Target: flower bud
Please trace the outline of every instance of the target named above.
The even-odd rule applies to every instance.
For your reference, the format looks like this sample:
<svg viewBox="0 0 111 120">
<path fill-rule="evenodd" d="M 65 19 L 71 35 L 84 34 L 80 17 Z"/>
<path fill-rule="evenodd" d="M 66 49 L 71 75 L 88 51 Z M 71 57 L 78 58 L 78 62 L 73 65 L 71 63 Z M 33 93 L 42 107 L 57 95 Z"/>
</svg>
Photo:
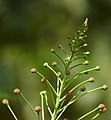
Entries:
<svg viewBox="0 0 111 120">
<path fill-rule="evenodd" d="M 102 109 L 103 114 L 104 113 L 108 110 L 107 109 L 106 107 Z"/>
<path fill-rule="evenodd" d="M 52 47 L 51 52 L 54 53 L 55 53 L 55 51 Z"/>
<path fill-rule="evenodd" d="M 104 84 L 103 86 L 103 90 L 107 90 L 108 89 L 108 85 Z"/>
<path fill-rule="evenodd" d="M 67 94 L 68 97 L 73 96 L 72 92 L 69 91 Z"/>
<path fill-rule="evenodd" d="M 9 103 L 8 99 L 3 99 L 2 102 L 4 104 L 9 104 Z"/>
<path fill-rule="evenodd" d="M 36 72 L 36 68 L 32 68 L 31 71 L 31 73 L 35 73 Z"/>
<path fill-rule="evenodd" d="M 46 61 L 43 65 L 44 67 L 48 66 L 48 63 Z"/>
<path fill-rule="evenodd" d="M 105 105 L 101 103 L 99 106 L 100 109 L 104 109 L 105 107 Z"/>
<path fill-rule="evenodd" d="M 41 110 L 41 106 L 36 106 L 35 109 L 36 112 L 40 112 Z"/>
<path fill-rule="evenodd" d="M 53 67 L 57 66 L 57 62 L 52 62 L 52 66 L 55 66 Z"/>
<path fill-rule="evenodd" d="M 91 52 L 87 51 L 83 53 L 86 55 L 89 55 L 90 53 Z"/>
<path fill-rule="evenodd" d="M 95 78 L 94 77 L 90 77 L 89 80 L 90 82 L 94 82 Z"/>
<path fill-rule="evenodd" d="M 100 66 L 96 66 L 96 70 L 99 71 L 100 70 Z"/>
<path fill-rule="evenodd" d="M 21 93 L 20 92 L 20 90 L 21 89 L 18 88 L 14 89 L 14 93 L 17 94 Z"/>
<path fill-rule="evenodd" d="M 41 81 L 43 83 L 45 83 L 47 79 L 46 78 L 42 78 Z"/>
<path fill-rule="evenodd" d="M 90 62 L 86 60 L 83 64 L 86 65 L 90 64 L 88 63 Z"/>
</svg>

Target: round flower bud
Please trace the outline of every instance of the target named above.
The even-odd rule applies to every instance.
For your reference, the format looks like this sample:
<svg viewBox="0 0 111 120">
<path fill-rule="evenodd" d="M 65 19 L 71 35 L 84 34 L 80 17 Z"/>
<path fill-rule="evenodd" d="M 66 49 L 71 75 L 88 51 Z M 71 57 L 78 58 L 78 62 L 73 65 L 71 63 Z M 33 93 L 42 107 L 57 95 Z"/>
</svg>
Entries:
<svg viewBox="0 0 111 120">
<path fill-rule="evenodd" d="M 103 86 L 103 90 L 107 90 L 108 89 L 108 85 L 104 84 Z"/>
<path fill-rule="evenodd" d="M 36 68 L 32 68 L 31 71 L 31 73 L 35 73 L 36 72 Z"/>
<path fill-rule="evenodd" d="M 36 106 L 35 109 L 36 112 L 40 112 L 41 110 L 41 106 Z"/>
<path fill-rule="evenodd" d="M 99 71 L 100 70 L 100 66 L 96 66 L 96 70 Z"/>
<path fill-rule="evenodd" d="M 82 87 L 80 90 L 83 92 L 87 89 L 85 88 L 87 87 L 83 86 Z"/>
<path fill-rule="evenodd" d="M 91 53 L 88 51 L 87 51 L 83 54 L 88 55 Z"/>
<path fill-rule="evenodd" d="M 2 102 L 4 104 L 9 104 L 9 103 L 8 99 L 3 99 Z"/>
<path fill-rule="evenodd" d="M 68 97 L 73 96 L 72 92 L 69 91 L 67 94 Z"/>
<path fill-rule="evenodd" d="M 47 79 L 46 78 L 42 78 L 41 81 L 43 83 L 45 83 Z"/>
<path fill-rule="evenodd" d="M 69 120 L 69 118 L 64 118 L 64 120 Z"/>
<path fill-rule="evenodd" d="M 86 42 L 83 46 L 85 47 L 89 45 L 87 44 Z"/>
<path fill-rule="evenodd" d="M 52 62 L 52 66 L 55 66 L 53 67 L 57 66 L 57 62 Z"/>
<path fill-rule="evenodd" d="M 14 89 L 14 93 L 17 94 L 21 93 L 20 92 L 20 90 L 21 89 L 18 88 Z"/>
<path fill-rule="evenodd" d="M 94 82 L 95 78 L 94 77 L 90 77 L 89 80 L 90 82 Z"/>
<path fill-rule="evenodd" d="M 107 109 L 106 107 L 102 109 L 103 114 L 104 113 L 108 110 Z"/>
<path fill-rule="evenodd" d="M 51 52 L 54 53 L 55 53 L 55 51 L 52 47 Z"/>
<path fill-rule="evenodd" d="M 104 109 L 105 107 L 105 105 L 101 103 L 99 106 L 100 109 Z"/>
<path fill-rule="evenodd" d="M 83 64 L 86 65 L 90 64 L 88 63 L 90 62 L 86 60 Z"/>
<path fill-rule="evenodd" d="M 44 67 L 48 66 L 48 63 L 46 61 L 43 65 Z"/>
</svg>

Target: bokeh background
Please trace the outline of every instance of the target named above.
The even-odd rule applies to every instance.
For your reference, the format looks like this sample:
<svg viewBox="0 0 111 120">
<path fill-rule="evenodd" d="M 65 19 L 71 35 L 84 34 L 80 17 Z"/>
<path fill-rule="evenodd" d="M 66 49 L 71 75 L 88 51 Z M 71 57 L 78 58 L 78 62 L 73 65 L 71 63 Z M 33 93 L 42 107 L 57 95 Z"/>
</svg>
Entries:
<svg viewBox="0 0 111 120">
<path fill-rule="evenodd" d="M 66 40 L 67 42 L 67 36 L 74 33 L 82 23 L 87 16 L 89 19 L 89 25 L 88 36 L 87 41 L 89 45 L 88 48 L 91 52 L 91 56 L 89 57 L 90 65 L 91 66 L 99 65 L 102 68 L 100 72 L 93 72 L 88 76 L 93 76 L 96 78 L 96 82 L 87 87 L 93 88 L 106 83 L 109 85 L 109 91 L 105 92 L 97 92 L 82 98 L 71 107 L 68 108 L 61 120 L 65 117 L 69 117 L 72 120 L 76 119 L 88 111 L 96 107 L 101 102 L 106 104 L 108 110 L 105 114 L 100 116 L 99 120 L 105 120 L 103 119 L 111 120 L 111 92 L 110 88 L 111 82 L 110 76 L 111 68 L 111 10 L 111 0 L 56 0 L 0 0 L 0 101 L 4 98 L 9 98 L 11 106 L 20 120 L 35 120 L 35 117 L 29 108 L 20 97 L 13 94 L 13 90 L 15 87 L 19 87 L 23 93 L 28 99 L 33 106 L 40 105 L 40 99 L 39 92 L 46 87 L 40 82 L 40 78 L 36 75 L 30 73 L 30 68 L 35 67 L 50 79 L 53 84 L 54 82 L 52 76 L 49 70 L 43 68 L 42 64 L 46 61 L 49 61 L 49 63 L 57 59 L 50 53 L 50 49 L 58 46 L 56 45 L 63 44 L 67 50 Z M 0 103 L 0 120 L 13 120 L 13 118 L 5 106 Z M 46 120 L 50 119 L 47 113 Z M 91 118 L 86 118 L 87 120 Z"/>
</svg>

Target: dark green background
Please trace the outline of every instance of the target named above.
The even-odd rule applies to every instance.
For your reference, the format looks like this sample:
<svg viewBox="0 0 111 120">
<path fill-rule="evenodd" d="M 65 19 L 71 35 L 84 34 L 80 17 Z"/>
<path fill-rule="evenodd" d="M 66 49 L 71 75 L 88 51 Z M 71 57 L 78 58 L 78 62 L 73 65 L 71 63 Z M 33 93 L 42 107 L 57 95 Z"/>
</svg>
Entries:
<svg viewBox="0 0 111 120">
<path fill-rule="evenodd" d="M 34 120 L 36 119 L 29 108 L 19 96 L 13 95 L 13 89 L 18 86 L 29 100 L 33 106 L 40 105 L 40 99 L 39 92 L 44 89 L 45 85 L 40 83 L 40 78 L 30 73 L 30 68 L 35 67 L 49 78 L 53 84 L 52 74 L 48 70 L 44 69 L 42 65 L 45 61 L 49 61 L 49 63 L 56 59 L 50 52 L 50 48 L 54 48 L 58 46 L 56 45 L 63 44 L 67 50 L 66 42 L 68 34 L 69 35 L 74 33 L 82 23 L 87 16 L 89 19 L 89 25 L 88 36 L 87 41 L 89 45 L 87 49 L 91 51 L 90 62 L 91 66 L 99 65 L 102 68 L 100 72 L 94 72 L 89 75 L 96 77 L 96 83 L 89 85 L 89 88 L 93 88 L 102 84 L 107 83 L 109 86 L 109 92 L 98 92 L 87 96 L 83 98 L 77 102 L 71 107 L 66 111 L 64 117 L 68 117 L 72 120 L 74 120 L 88 111 L 96 107 L 101 102 L 105 103 L 107 107 L 107 113 L 101 116 L 98 120 L 111 119 L 111 101 L 110 87 L 111 83 L 110 81 L 111 63 L 111 4 L 111 0 L 49 0 L 0 0 L 0 97 L 1 101 L 5 97 L 10 99 L 10 103 L 15 112 L 20 120 Z M 13 120 L 13 118 L 7 109 L 0 102 L 0 120 Z M 86 118 L 87 120 L 91 118 Z M 47 120 L 49 119 L 47 116 Z"/>
</svg>

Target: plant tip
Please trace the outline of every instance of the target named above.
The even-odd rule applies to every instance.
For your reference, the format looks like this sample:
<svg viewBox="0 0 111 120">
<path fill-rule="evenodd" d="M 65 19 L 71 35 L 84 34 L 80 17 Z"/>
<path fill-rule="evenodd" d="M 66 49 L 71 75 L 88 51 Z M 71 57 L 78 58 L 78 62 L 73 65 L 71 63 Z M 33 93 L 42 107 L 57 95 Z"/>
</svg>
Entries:
<svg viewBox="0 0 111 120">
<path fill-rule="evenodd" d="M 46 61 L 43 65 L 44 67 L 48 66 L 48 63 Z"/>
<path fill-rule="evenodd" d="M 47 79 L 46 78 L 42 78 L 41 81 L 43 83 L 45 83 Z"/>
<path fill-rule="evenodd" d="M 36 68 L 32 68 L 31 71 L 31 73 L 35 73 L 36 72 Z"/>
<path fill-rule="evenodd" d="M 35 109 L 36 112 L 40 112 L 41 110 L 41 106 L 36 106 Z"/>
<path fill-rule="evenodd" d="M 103 90 L 107 90 L 108 89 L 108 85 L 104 84 L 103 86 Z"/>
<path fill-rule="evenodd" d="M 52 66 L 55 66 L 53 67 L 57 66 L 57 62 L 52 62 Z"/>
<path fill-rule="evenodd" d="M 21 93 L 20 92 L 20 90 L 21 89 L 18 88 L 14 89 L 14 93 L 17 94 Z"/>
<path fill-rule="evenodd" d="M 69 118 L 64 118 L 64 120 L 69 120 Z"/>
<path fill-rule="evenodd" d="M 95 78 L 94 77 L 90 77 L 89 80 L 90 82 L 94 82 L 95 80 Z"/>
<path fill-rule="evenodd" d="M 2 103 L 5 104 L 9 104 L 9 100 L 5 98 L 5 99 L 2 100 Z"/>
<path fill-rule="evenodd" d="M 100 66 L 96 66 L 96 70 L 99 71 L 101 69 Z"/>
</svg>

